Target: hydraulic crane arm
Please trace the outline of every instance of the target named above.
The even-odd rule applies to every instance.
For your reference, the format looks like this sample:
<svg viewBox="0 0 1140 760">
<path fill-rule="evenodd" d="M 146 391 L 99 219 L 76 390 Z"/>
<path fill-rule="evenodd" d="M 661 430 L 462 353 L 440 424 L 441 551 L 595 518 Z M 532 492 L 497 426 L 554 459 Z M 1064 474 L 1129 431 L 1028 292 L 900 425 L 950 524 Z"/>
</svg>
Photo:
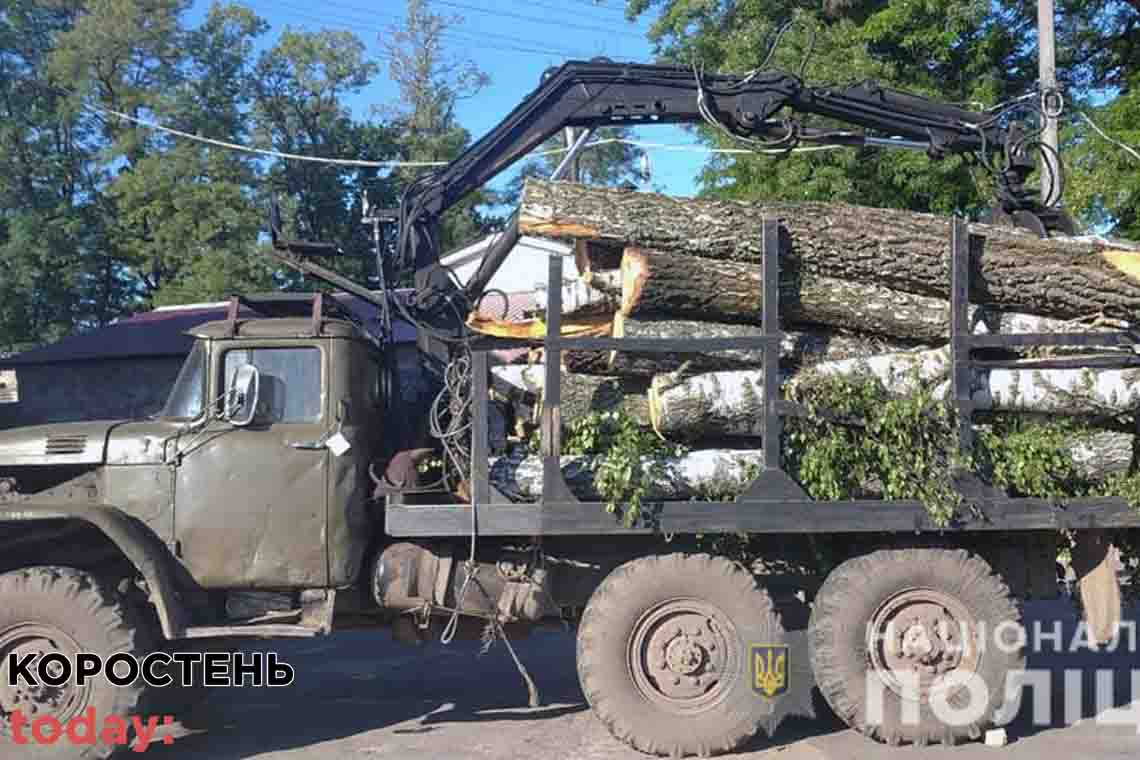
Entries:
<svg viewBox="0 0 1140 760">
<path fill-rule="evenodd" d="M 843 88 L 806 86 L 798 77 L 779 71 L 754 72 L 745 76 L 703 75 L 683 67 L 571 61 L 546 73 L 541 84 L 500 123 L 446 167 L 411 184 L 402 198 L 397 253 L 401 268 L 415 267 L 420 313 L 453 313 L 463 308 L 455 303 L 456 287 L 438 267 L 438 218 L 449 208 L 565 128 L 708 122 L 758 148 L 789 149 L 801 142 L 848 145 L 882 145 L 925 150 L 934 160 L 951 153 L 976 155 L 988 166 L 1001 166 L 995 173 L 999 206 L 1005 214 L 1028 214 L 1044 228 L 1054 226 L 1055 215 L 1023 185 L 1037 158 L 1023 129 L 1003 113 L 977 112 L 865 83 Z M 513 223 L 489 253 L 461 294 L 467 309 L 480 297 L 489 280 L 518 237 Z M 814 114 L 855 126 L 859 131 L 813 129 L 800 126 L 789 114 Z"/>
</svg>

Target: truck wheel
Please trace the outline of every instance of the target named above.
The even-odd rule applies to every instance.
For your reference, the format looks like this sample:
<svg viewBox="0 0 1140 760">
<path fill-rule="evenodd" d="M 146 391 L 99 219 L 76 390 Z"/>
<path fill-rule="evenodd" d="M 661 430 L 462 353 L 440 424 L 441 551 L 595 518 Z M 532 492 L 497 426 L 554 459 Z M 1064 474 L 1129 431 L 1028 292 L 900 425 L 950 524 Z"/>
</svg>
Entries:
<svg viewBox="0 0 1140 760">
<path fill-rule="evenodd" d="M 881 551 L 846 561 L 829 575 L 815 599 L 809 631 L 809 649 L 817 686 L 835 713 L 851 727 L 872 738 L 891 744 L 953 743 L 966 738 L 977 739 L 991 723 L 995 712 L 1003 703 L 1008 673 L 1025 668 L 1020 612 L 1007 587 L 984 560 L 961 550 L 914 549 Z"/>
<path fill-rule="evenodd" d="M 131 618 L 122 604 L 89 573 L 62 567 L 38 567 L 0 574 L 0 744 L 10 741 L 10 717 L 19 710 L 30 721 L 47 716 L 55 717 L 65 729 L 69 721 L 94 707 L 98 730 L 107 716 L 135 716 L 142 691 L 141 680 L 127 687 L 117 688 L 99 676 L 89 680 L 81 688 L 72 682 L 59 687 L 19 685 L 9 686 L 9 655 L 60 653 L 73 662 L 79 653 L 94 653 L 105 657 L 120 652 L 141 655 L 141 629 Z M 54 748 L 69 760 L 104 760 L 117 748 L 103 744 L 76 745 L 61 740 Z"/>
<path fill-rule="evenodd" d="M 677 756 L 696 754 L 704 756 L 733 750 L 757 733 L 763 722 L 772 716 L 774 704 L 753 692 L 747 672 L 749 644 L 782 644 L 785 634 L 766 592 L 757 586 L 752 575 L 726 559 L 702 555 L 673 554 L 643 558 L 625 564 L 613 571 L 595 591 L 583 613 L 578 633 L 577 660 L 581 688 L 594 711 L 616 738 L 646 753 Z"/>
</svg>

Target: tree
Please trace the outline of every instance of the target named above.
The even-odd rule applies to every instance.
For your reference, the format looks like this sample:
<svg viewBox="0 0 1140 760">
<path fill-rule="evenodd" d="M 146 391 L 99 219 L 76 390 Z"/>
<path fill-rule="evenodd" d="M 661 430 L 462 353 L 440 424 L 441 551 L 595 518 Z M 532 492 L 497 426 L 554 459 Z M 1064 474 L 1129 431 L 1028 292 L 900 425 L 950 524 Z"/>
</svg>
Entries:
<svg viewBox="0 0 1140 760">
<path fill-rule="evenodd" d="M 1062 150 L 1068 172 L 1067 202 L 1097 229 L 1132 238 L 1140 238 L 1140 160 L 1104 137 L 1074 114 L 1084 112 L 1110 136 L 1140 152 L 1140 56 L 1140 2 L 1130 0 L 1128 4 L 1114 0 L 1065 0 L 1059 11 L 1060 29 L 1059 64 L 1069 86 L 1069 115 L 1075 117 L 1063 136 Z"/>
<path fill-rule="evenodd" d="M 1109 141 L 1081 121 L 1066 131 L 1064 153 L 1069 179 L 1068 201 L 1099 229 L 1130 239 L 1140 239 L 1140 159 Z M 1140 74 L 1133 74 L 1133 83 L 1127 91 L 1100 108 L 1086 107 L 1097 126 L 1115 139 L 1131 145 L 1136 152 L 1140 152 Z"/>
<path fill-rule="evenodd" d="M 764 0 L 747 2 L 690 0 L 628 0 L 627 16 L 657 13 L 649 34 L 662 58 L 727 71 L 747 71 L 764 64 L 803 74 L 809 82 L 842 84 L 867 78 L 946 101 L 992 105 L 1026 92 L 1038 76 L 1034 44 L 1036 4 L 1020 0 L 980 3 L 973 0 L 931 0 L 922 4 L 898 0 L 826 0 L 823 4 L 801 0 L 790 4 Z M 976 212 L 990 203 L 990 182 L 960 156 L 933 163 L 921 154 L 847 149 L 828 152 L 796 155 L 777 161 L 760 157 L 718 157 L 710 161 L 700 179 L 704 193 L 718 196 L 834 200 L 938 212 Z M 1128 85 L 1123 72 L 1134 71 L 1139 51 L 1135 9 L 1117 0 L 1063 0 L 1059 4 L 1059 58 L 1063 83 L 1079 92 L 1095 83 L 1123 93 Z M 707 142 L 726 145 L 723 136 L 701 130 Z M 1078 200 L 1078 209 L 1088 211 L 1089 202 Z"/>
<path fill-rule="evenodd" d="M 390 159 L 397 153 L 393 130 L 388 126 L 354 121 L 344 99 L 366 86 L 377 72 L 377 65 L 366 58 L 363 43 L 351 32 L 333 31 L 304 32 L 286 29 L 273 47 L 262 54 L 255 68 L 254 120 L 256 144 L 265 149 L 325 158 L 345 157 L 376 161 Z M 361 223 L 363 188 L 377 184 L 379 169 L 304 161 L 278 161 L 268 168 L 259 196 L 262 207 L 268 207 L 271 195 L 277 195 L 285 212 L 287 232 L 296 237 L 337 243 L 350 257 L 331 262 L 336 269 L 361 279 L 372 266 L 370 232 Z M 283 275 L 290 286 L 300 285 L 296 277 Z M 381 201 L 382 205 L 395 201 L 390 193 Z"/>
<path fill-rule="evenodd" d="M 107 190 L 118 208 L 114 228 L 128 260 L 139 264 L 137 276 L 147 297 L 155 304 L 216 300 L 234 292 L 268 289 L 272 284 L 270 267 L 257 253 L 257 240 L 264 216 L 249 188 L 257 184 L 257 166 L 249 155 L 160 134 L 148 136 L 149 151 L 116 177 Z M 213 6 L 201 27 L 184 33 L 182 59 L 174 72 L 174 84 L 156 97 L 154 112 L 162 122 L 186 133 L 243 144 L 250 136 L 248 109 L 252 96 L 250 56 L 255 38 L 267 29 L 265 22 L 246 9 L 236 6 Z"/>
<path fill-rule="evenodd" d="M 92 153 L 91 139 L 95 125 L 68 107 L 66 93 L 52 86 L 47 63 L 56 37 L 73 24 L 79 12 L 79 3 L 48 3 L 10 2 L 0 16 L 0 252 L 0 352 L 20 350 L 67 333 L 75 323 L 89 318 L 90 253 L 97 249 L 99 233 L 94 177 L 86 169 Z"/>
<path fill-rule="evenodd" d="M 400 134 L 401 159 L 411 162 L 447 162 L 458 156 L 470 142 L 470 133 L 458 123 L 456 108 L 459 101 L 474 96 L 489 84 L 490 78 L 471 60 L 448 55 L 444 49 L 443 36 L 448 29 L 462 22 L 461 17 L 443 15 L 431 11 L 426 0 L 407 0 L 404 24 L 391 26 L 382 42 L 389 61 L 389 76 L 399 89 L 399 100 L 383 110 Z M 473 193 L 451 209 L 443 218 L 442 246 L 445 250 L 485 233 L 496 222 L 479 211 L 479 207 L 494 199 L 490 192 L 481 190 Z M 409 168 L 392 173 L 391 182 L 402 187 L 429 168 Z"/>
</svg>

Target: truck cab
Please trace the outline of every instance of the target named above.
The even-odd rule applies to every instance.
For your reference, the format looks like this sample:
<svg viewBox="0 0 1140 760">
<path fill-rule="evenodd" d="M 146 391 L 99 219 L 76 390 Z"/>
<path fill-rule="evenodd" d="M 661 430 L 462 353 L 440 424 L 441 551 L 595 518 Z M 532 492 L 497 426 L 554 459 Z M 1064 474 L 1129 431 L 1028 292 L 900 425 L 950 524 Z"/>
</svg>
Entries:
<svg viewBox="0 0 1140 760">
<path fill-rule="evenodd" d="M 161 414 L 161 422 L 180 426 L 164 443 L 164 459 L 171 477 L 172 501 L 170 536 L 176 558 L 194 584 L 204 589 L 241 588 L 255 589 L 328 588 L 351 583 L 375 528 L 368 510 L 369 481 L 367 471 L 383 431 L 378 364 L 374 349 L 353 324 L 324 319 L 318 332 L 307 319 L 286 318 L 207 323 L 192 331 L 197 340 Z M 237 383 L 253 369 L 257 380 L 251 388 L 238 390 Z M 347 448 L 327 446 L 334 437 Z M 253 395 L 236 400 L 235 393 Z"/>
<path fill-rule="evenodd" d="M 263 609 L 296 609 L 298 593 L 349 586 L 357 579 L 366 552 L 378 537 L 382 520 L 371 512 L 369 466 L 377 455 L 384 427 L 378 350 L 358 326 L 344 320 L 287 317 L 209 322 L 190 331 L 196 340 L 161 411 L 147 420 L 68 423 L 0 432 L 0 545 L 8 546 L 0 570 L 81 559 L 97 544 L 124 567 L 154 567 L 153 580 L 165 589 L 146 589 L 151 599 L 168 598 L 171 604 L 158 606 L 165 637 L 176 638 L 191 629 L 258 615 Z M 254 606 L 233 607 L 225 591 L 239 589 Z M 177 605 L 177 615 L 161 608 Z"/>
</svg>

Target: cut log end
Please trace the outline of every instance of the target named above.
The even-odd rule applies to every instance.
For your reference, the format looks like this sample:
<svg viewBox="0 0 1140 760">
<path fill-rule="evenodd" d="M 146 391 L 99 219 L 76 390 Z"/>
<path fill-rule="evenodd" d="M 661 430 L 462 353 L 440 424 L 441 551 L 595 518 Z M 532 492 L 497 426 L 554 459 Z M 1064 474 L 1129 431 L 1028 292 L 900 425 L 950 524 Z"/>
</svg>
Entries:
<svg viewBox="0 0 1140 760">
<path fill-rule="evenodd" d="M 590 226 L 571 222 L 545 218 L 520 213 L 519 220 L 519 226 L 520 232 L 530 235 L 560 239 L 595 239 L 603 237 L 599 231 Z"/>
<path fill-rule="evenodd" d="M 620 313 L 627 315 L 632 314 L 640 300 L 643 287 L 649 273 L 648 261 L 645 252 L 636 248 L 627 248 L 624 253 L 621 264 L 621 292 Z"/>
</svg>

